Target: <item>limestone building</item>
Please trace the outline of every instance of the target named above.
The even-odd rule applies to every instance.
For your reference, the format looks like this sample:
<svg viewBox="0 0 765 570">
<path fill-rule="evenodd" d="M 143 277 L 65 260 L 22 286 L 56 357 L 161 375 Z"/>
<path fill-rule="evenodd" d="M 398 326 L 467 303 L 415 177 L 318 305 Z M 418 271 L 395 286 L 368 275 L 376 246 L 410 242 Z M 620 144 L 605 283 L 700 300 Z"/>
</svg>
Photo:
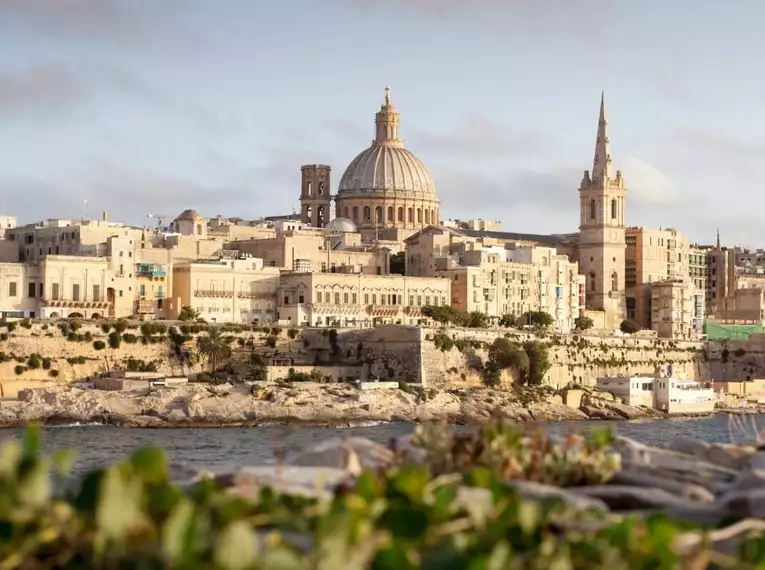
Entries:
<svg viewBox="0 0 765 570">
<path fill-rule="evenodd" d="M 331 167 L 324 165 L 306 165 L 301 167 L 301 192 L 300 196 L 301 208 L 301 221 L 317 228 L 322 228 L 330 221 L 331 207 L 330 176 Z"/>
<path fill-rule="evenodd" d="M 173 266 L 173 294 L 175 298 L 175 319 L 182 307 L 189 306 L 198 312 L 201 318 L 208 322 L 257 323 L 270 323 L 276 319 L 276 297 L 279 280 L 279 270 L 271 267 L 264 267 L 261 259 L 251 258 L 233 259 L 205 260 L 196 262 L 179 263 Z"/>
<path fill-rule="evenodd" d="M 656 331 L 658 338 L 694 340 L 700 338 L 703 329 L 702 324 L 704 316 L 703 293 L 697 292 L 693 284 L 686 279 L 668 279 L 650 283 L 651 299 L 651 328 Z"/>
<path fill-rule="evenodd" d="M 345 171 L 340 180 L 336 197 L 336 216 L 353 220 L 365 236 L 374 239 L 380 230 L 397 230 L 397 240 L 401 241 L 415 231 L 439 222 L 439 203 L 434 182 L 425 165 L 412 153 L 404 147 L 404 141 L 399 138 L 399 115 L 391 100 L 390 88 L 386 88 L 384 101 L 375 118 L 376 134 L 371 146 L 355 157 Z"/>
<path fill-rule="evenodd" d="M 605 104 L 603 95 L 601 101 L 594 160 L 592 171 L 585 171 L 579 190 L 580 202 L 580 218 L 578 252 L 579 267 L 586 280 L 586 302 L 588 308 L 605 311 L 607 325 L 616 328 L 624 317 L 625 261 L 625 231 L 626 187 L 620 171 L 613 172 Z"/>
<path fill-rule="evenodd" d="M 360 274 L 353 275 L 309 272 L 286 272 L 281 275 L 278 316 L 280 323 L 296 326 L 368 327 L 378 324 L 416 324 L 428 320 L 421 314 L 422 307 L 432 305 L 447 305 L 451 296 L 451 285 L 449 279 L 400 276 L 380 276 Z"/>
</svg>

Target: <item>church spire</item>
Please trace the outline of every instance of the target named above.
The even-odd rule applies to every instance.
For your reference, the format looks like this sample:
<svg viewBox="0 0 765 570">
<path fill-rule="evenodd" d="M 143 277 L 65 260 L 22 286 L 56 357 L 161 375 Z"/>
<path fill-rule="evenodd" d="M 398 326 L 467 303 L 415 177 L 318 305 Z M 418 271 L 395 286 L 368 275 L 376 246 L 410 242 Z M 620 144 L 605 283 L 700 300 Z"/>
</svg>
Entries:
<svg viewBox="0 0 765 570">
<path fill-rule="evenodd" d="M 608 125 L 606 115 L 604 92 L 601 92 L 600 114 L 599 118 L 596 143 L 592 174 L 592 181 L 601 180 L 606 181 L 612 177 L 611 172 L 611 166 L 610 143 L 608 136 Z"/>
<path fill-rule="evenodd" d="M 403 142 L 398 137 L 399 115 L 391 101 L 391 90 L 389 86 L 385 86 L 385 92 L 384 101 L 380 109 L 375 118 L 376 128 L 376 136 L 372 145 L 403 146 Z"/>
<path fill-rule="evenodd" d="M 719 227 L 717 228 L 716 241 L 716 250 L 719 252 L 721 249 L 720 234 Z"/>
</svg>

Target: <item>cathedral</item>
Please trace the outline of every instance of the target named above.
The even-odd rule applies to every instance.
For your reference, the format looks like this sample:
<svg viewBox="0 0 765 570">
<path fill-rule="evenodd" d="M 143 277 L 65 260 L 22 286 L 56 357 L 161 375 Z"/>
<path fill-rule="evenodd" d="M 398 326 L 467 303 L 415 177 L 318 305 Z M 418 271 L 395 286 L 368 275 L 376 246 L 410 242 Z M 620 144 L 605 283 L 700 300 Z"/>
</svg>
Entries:
<svg viewBox="0 0 765 570">
<path fill-rule="evenodd" d="M 433 179 L 424 164 L 411 152 L 404 147 L 404 141 L 399 138 L 400 116 L 392 102 L 390 88 L 386 86 L 383 104 L 375 116 L 375 136 L 371 145 L 356 156 L 343 173 L 335 197 L 329 193 L 330 167 L 325 165 L 308 165 L 302 167 L 301 204 L 301 221 L 316 227 L 324 227 L 329 222 L 333 198 L 335 202 L 335 219 L 351 220 L 365 238 L 402 242 L 413 233 L 431 225 L 437 225 L 439 218 L 439 203 Z"/>
<path fill-rule="evenodd" d="M 357 155 L 344 171 L 335 195 L 330 192 L 330 166 L 317 164 L 301 166 L 301 221 L 312 226 L 337 228 L 341 231 L 359 231 L 364 242 L 396 242 L 401 244 L 411 235 L 430 226 L 439 226 L 440 205 L 433 179 L 424 164 L 406 148 L 399 136 L 400 116 L 392 102 L 390 88 L 386 86 L 383 103 L 375 116 L 375 136 L 370 146 Z M 585 276 L 585 297 L 587 309 L 604 312 L 606 326 L 617 328 L 626 314 L 625 299 L 625 229 L 626 187 L 621 172 L 612 168 L 605 102 L 602 94 L 592 170 L 585 171 L 579 187 L 580 217 L 578 234 L 544 236 L 483 230 L 471 231 L 470 235 L 500 241 L 553 246 L 579 264 L 579 273 Z"/>
</svg>

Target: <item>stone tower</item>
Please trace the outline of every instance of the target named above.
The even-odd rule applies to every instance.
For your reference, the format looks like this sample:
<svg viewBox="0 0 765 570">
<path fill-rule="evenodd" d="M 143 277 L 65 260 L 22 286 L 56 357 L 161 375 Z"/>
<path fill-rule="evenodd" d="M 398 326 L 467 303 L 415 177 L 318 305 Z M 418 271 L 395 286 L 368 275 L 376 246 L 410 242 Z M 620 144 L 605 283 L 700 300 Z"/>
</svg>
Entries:
<svg viewBox="0 0 765 570">
<path fill-rule="evenodd" d="M 605 311 L 607 326 L 618 327 L 625 314 L 625 224 L 626 188 L 620 170 L 613 174 L 604 97 L 602 93 L 593 167 L 591 172 L 585 171 L 579 190 L 580 200 L 580 211 L 579 260 L 580 272 L 586 277 L 586 309 Z"/>
<path fill-rule="evenodd" d="M 324 227 L 330 220 L 331 197 L 330 190 L 330 167 L 326 165 L 305 165 L 301 167 L 301 193 L 300 197 L 301 207 L 301 222 L 309 224 L 315 227 Z"/>
</svg>

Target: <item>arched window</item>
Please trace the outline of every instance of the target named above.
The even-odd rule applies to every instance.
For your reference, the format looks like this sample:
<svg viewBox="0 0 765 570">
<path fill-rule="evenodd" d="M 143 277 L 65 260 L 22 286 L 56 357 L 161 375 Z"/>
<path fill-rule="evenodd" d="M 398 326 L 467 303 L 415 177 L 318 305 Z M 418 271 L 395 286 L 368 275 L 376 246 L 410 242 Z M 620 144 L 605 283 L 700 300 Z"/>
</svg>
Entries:
<svg viewBox="0 0 765 570">
<path fill-rule="evenodd" d="M 425 209 L 425 222 L 426 224 L 430 224 L 430 211 L 429 209 Z"/>
<path fill-rule="evenodd" d="M 309 180 L 306 184 L 306 192 L 307 196 L 311 196 L 312 194 L 312 184 Z"/>
<path fill-rule="evenodd" d="M 431 224 L 435 225 L 439 222 L 438 221 L 435 209 L 432 209 L 431 214 Z"/>
<path fill-rule="evenodd" d="M 370 220 L 371 218 L 371 211 L 369 206 L 365 206 L 364 209 L 364 220 Z"/>
<path fill-rule="evenodd" d="M 397 221 L 402 222 L 404 221 L 404 211 L 403 207 L 399 207 L 397 213 Z"/>
<path fill-rule="evenodd" d="M 412 207 L 408 208 L 408 222 L 413 223 L 414 221 L 414 211 Z"/>
<path fill-rule="evenodd" d="M 378 206 L 376 209 L 376 221 L 382 221 L 383 217 L 383 208 Z"/>
<path fill-rule="evenodd" d="M 197 235 L 202 235 L 203 231 L 202 226 L 201 224 L 197 224 Z"/>
<path fill-rule="evenodd" d="M 394 212 L 393 207 L 388 207 L 387 212 L 387 217 L 388 221 L 394 221 Z"/>
<path fill-rule="evenodd" d="M 418 223 L 422 223 L 422 210 L 423 209 L 419 208 L 417 210 L 417 221 Z"/>
<path fill-rule="evenodd" d="M 611 201 L 611 218 L 616 220 L 617 216 L 617 202 L 614 198 Z"/>
<path fill-rule="evenodd" d="M 323 227 L 324 223 L 325 212 L 324 211 L 324 206 L 319 206 L 317 210 L 317 219 L 319 227 Z"/>
<path fill-rule="evenodd" d="M 319 182 L 318 189 L 318 195 L 323 195 L 324 193 L 324 182 Z"/>
<path fill-rule="evenodd" d="M 595 220 L 597 216 L 596 215 L 596 202 L 593 198 L 590 202 L 590 219 Z"/>
<path fill-rule="evenodd" d="M 619 285 L 618 280 L 618 274 L 614 271 L 611 276 L 611 291 L 613 292 L 617 292 L 619 287 L 617 286 Z"/>
<path fill-rule="evenodd" d="M 352 216 L 354 220 L 358 220 L 358 207 L 356 206 L 354 206 L 352 212 L 353 212 L 353 216 Z"/>
<path fill-rule="evenodd" d="M 344 208 L 344 212 L 343 216 L 346 218 L 348 218 L 348 208 L 346 207 Z"/>
</svg>

